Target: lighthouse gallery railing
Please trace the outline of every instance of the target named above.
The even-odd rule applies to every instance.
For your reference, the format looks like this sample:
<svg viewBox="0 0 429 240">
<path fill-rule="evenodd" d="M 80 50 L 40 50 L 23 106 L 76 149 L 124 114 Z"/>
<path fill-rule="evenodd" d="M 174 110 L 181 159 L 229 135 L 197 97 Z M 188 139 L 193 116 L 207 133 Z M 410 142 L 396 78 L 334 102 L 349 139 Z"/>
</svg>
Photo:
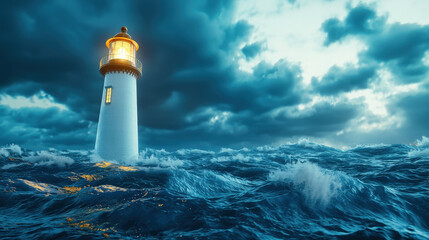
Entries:
<svg viewBox="0 0 429 240">
<path fill-rule="evenodd" d="M 126 62 L 126 64 L 128 64 L 136 68 L 140 71 L 141 74 L 142 70 L 142 64 L 137 58 L 127 55 L 124 56 L 120 58 L 117 58 L 117 55 L 111 54 L 105 56 L 100 59 L 99 68 L 101 69 L 103 65 L 105 65 L 109 63 L 109 61 L 114 60 L 125 60 Z"/>
</svg>

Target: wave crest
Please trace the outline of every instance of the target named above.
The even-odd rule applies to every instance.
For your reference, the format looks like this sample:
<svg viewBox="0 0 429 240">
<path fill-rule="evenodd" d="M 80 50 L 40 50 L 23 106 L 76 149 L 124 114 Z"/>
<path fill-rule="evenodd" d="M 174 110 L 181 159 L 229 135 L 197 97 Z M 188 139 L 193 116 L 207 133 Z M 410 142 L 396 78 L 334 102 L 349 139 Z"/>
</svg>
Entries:
<svg viewBox="0 0 429 240">
<path fill-rule="evenodd" d="M 55 165 L 63 168 L 70 165 L 74 163 L 74 161 L 72 158 L 65 156 L 58 155 L 52 152 L 44 151 L 38 151 L 35 155 L 26 157 L 23 159 L 36 165 L 34 166 L 48 166 Z"/>
<path fill-rule="evenodd" d="M 412 151 L 408 152 L 408 157 L 412 158 L 425 157 L 429 157 L 429 138 L 424 136 L 422 136 L 422 139 L 417 141 L 415 145 L 419 148 L 418 149 L 410 150 Z"/>
<path fill-rule="evenodd" d="M 282 181 L 288 183 L 290 183 L 303 194 L 310 205 L 321 204 L 322 206 L 326 206 L 330 203 L 331 199 L 337 196 L 342 187 L 341 179 L 335 172 L 324 169 L 313 163 L 307 162 L 297 162 L 286 167 L 286 169 L 272 171 L 269 175 L 269 179 L 272 181 Z"/>
<path fill-rule="evenodd" d="M 21 156 L 23 152 L 22 148 L 18 145 L 14 144 L 10 144 L 4 147 L 0 148 L 0 156 L 7 157 L 11 154 L 12 154 L 16 155 Z"/>
</svg>

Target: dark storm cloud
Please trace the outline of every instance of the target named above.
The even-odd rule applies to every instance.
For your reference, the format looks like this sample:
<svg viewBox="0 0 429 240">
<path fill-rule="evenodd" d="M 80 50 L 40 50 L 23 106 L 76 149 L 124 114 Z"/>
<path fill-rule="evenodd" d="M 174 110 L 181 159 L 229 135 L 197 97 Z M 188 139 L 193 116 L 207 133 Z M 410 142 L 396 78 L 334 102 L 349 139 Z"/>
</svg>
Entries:
<svg viewBox="0 0 429 240">
<path fill-rule="evenodd" d="M 387 30 L 368 39 L 368 49 L 363 56 L 380 62 L 386 63 L 393 73 L 399 76 L 400 81 L 405 82 L 414 82 L 422 80 L 424 75 L 428 70 L 428 67 L 424 65 L 423 60 L 425 54 L 429 49 L 429 26 L 423 26 L 415 24 L 392 24 Z"/>
<path fill-rule="evenodd" d="M 253 58 L 260 53 L 263 48 L 263 42 L 254 42 L 256 43 L 249 44 L 245 46 L 241 49 L 242 53 L 245 55 L 246 59 L 251 59 Z"/>
<path fill-rule="evenodd" d="M 0 117 L 0 145 L 5 145 L 10 143 L 23 144 L 28 144 L 39 147 L 65 145 L 69 145 L 92 146 L 92 141 L 94 129 L 94 125 L 90 122 L 82 120 L 80 116 L 67 110 L 60 110 L 54 107 L 48 108 L 28 108 L 12 109 L 6 106 L 0 106 L 0 111 L 2 114 Z"/>
<path fill-rule="evenodd" d="M 335 95 L 342 92 L 348 92 L 359 89 L 367 88 L 370 81 L 375 77 L 376 73 L 377 66 L 371 65 L 373 66 L 363 66 L 359 67 L 351 66 L 342 67 L 334 66 L 329 69 L 328 73 L 324 75 L 320 82 L 316 79 L 312 79 L 312 85 L 315 91 L 323 95 Z"/>
<path fill-rule="evenodd" d="M 269 144 L 280 141 L 286 137 L 303 136 L 324 137 L 333 135 L 345 127 L 347 123 L 357 115 L 361 106 L 348 103 L 331 104 L 327 103 L 320 103 L 310 109 L 302 111 L 296 110 L 289 112 L 285 110 L 281 110 L 269 112 L 259 115 L 255 115 L 249 112 L 242 112 L 238 114 L 233 114 L 224 118 L 221 116 L 218 121 L 213 123 L 209 121 L 202 122 L 198 127 L 191 127 L 185 128 L 175 131 L 169 131 L 153 129 L 140 129 L 140 136 L 155 146 L 162 147 L 168 149 L 175 149 L 179 142 L 181 147 L 200 148 L 209 148 L 226 146 L 237 148 L 257 146 L 263 144 Z M 204 116 L 209 118 L 213 115 Z M 164 141 L 169 138 L 168 142 Z"/>
<path fill-rule="evenodd" d="M 346 18 L 342 21 L 337 18 L 331 18 L 325 21 L 322 25 L 322 29 L 327 35 L 325 42 L 325 45 L 329 45 L 333 43 L 341 40 L 349 35 L 362 35 L 375 33 L 380 31 L 383 27 L 385 22 L 385 18 L 377 16 L 375 11 L 372 7 L 364 5 L 358 5 L 350 10 Z"/>
<path fill-rule="evenodd" d="M 94 36 L 101 31 L 81 19 L 87 14 L 83 12 L 75 14 L 82 7 L 71 2 L 46 2 L 42 4 L 38 3 L 14 1 L 5 3 L 2 8 L 0 20 L 4 37 L 0 39 L 3 49 L 3 57 L 0 61 L 2 65 L 1 71 L 2 77 L 0 87 L 11 89 L 20 84 L 26 87 L 20 94 L 25 94 L 33 91 L 37 92 L 42 89 L 53 96 L 60 102 L 66 103 L 70 107 L 80 111 L 83 116 L 92 120 L 97 120 L 97 108 L 88 102 L 96 101 L 99 94 L 91 94 L 101 84 L 96 84 L 100 78 L 94 70 L 97 62 L 96 51 L 97 42 Z M 90 9 L 96 9 L 93 2 L 89 2 L 84 5 Z M 27 88 L 32 83 L 34 88 Z M 95 11 L 92 16 L 98 16 Z"/>
<path fill-rule="evenodd" d="M 260 114 L 275 108 L 295 104 L 299 102 L 301 97 L 298 93 L 300 87 L 301 73 L 299 68 L 284 61 L 280 61 L 273 65 L 263 62 L 256 66 L 253 74 L 240 73 L 229 67 L 215 71 L 211 69 L 200 68 L 177 72 L 170 79 L 172 86 L 172 92 L 168 99 L 158 105 L 152 104 L 150 108 L 155 114 L 146 116 L 142 121 L 147 121 L 144 125 L 155 128 L 176 129 L 190 126 L 194 126 L 202 121 L 207 121 L 207 118 L 188 118 L 197 111 L 210 107 L 223 111 L 227 111 L 238 112 L 247 111 L 253 114 Z M 168 121 L 164 119 L 174 117 L 174 121 Z"/>
<path fill-rule="evenodd" d="M 40 83 L 29 81 L 21 81 L 23 82 L 18 82 L 3 88 L 0 91 L 9 95 L 14 96 L 19 95 L 23 96 L 28 97 L 39 94 L 40 90 L 41 88 L 42 90 L 42 86 Z"/>
<path fill-rule="evenodd" d="M 398 80 L 405 83 L 421 81 L 423 76 L 427 73 L 428 67 L 421 61 L 429 49 L 429 26 L 424 26 L 416 24 L 402 24 L 398 23 L 392 24 L 386 24 L 386 17 L 380 17 L 372 7 L 364 5 L 359 5 L 350 10 L 346 18 L 342 21 L 336 18 L 332 18 L 325 21 L 322 25 L 322 29 L 327 35 L 325 41 L 325 45 L 329 45 L 340 40 L 349 35 L 353 35 L 359 38 L 365 42 L 368 48 L 360 54 L 361 61 L 366 62 L 373 62 L 373 64 L 384 63 L 394 74 L 398 76 Z"/>
<path fill-rule="evenodd" d="M 3 33 L 8 36 L 0 38 L 0 43 L 4 47 L 1 72 L 0 90 L 3 94 L 30 96 L 43 90 L 58 102 L 66 105 L 71 111 L 45 110 L 41 111 L 0 109 L 2 116 L 3 142 L 29 143 L 39 141 L 47 144 L 69 144 L 87 146 L 94 138 L 94 132 L 88 132 L 88 128 L 93 129 L 98 117 L 103 78 L 98 72 L 98 60 L 108 52 L 104 42 L 118 32 L 123 25 L 128 26 L 129 32 L 141 47 L 137 55 L 143 61 L 143 76 L 138 82 L 139 123 L 142 132 L 140 145 L 161 147 L 168 145 L 177 147 L 194 144 L 208 146 L 251 142 L 255 144 L 266 143 L 294 134 L 305 136 L 312 136 L 341 129 L 355 114 L 354 105 L 321 105 L 304 116 L 271 115 L 276 109 L 310 101 L 310 97 L 303 87 L 300 67 L 283 60 L 273 64 L 262 62 L 255 67 L 253 73 L 241 72 L 234 57 L 242 50 L 243 45 L 252 48 L 248 41 L 254 28 L 246 21 L 233 22 L 234 1 L 54 1 L 38 3 L 14 1 L 3 2 L 0 18 Z M 262 49 L 255 44 L 252 49 L 243 47 L 243 53 L 250 58 Z M 329 122 L 329 112 L 336 113 L 338 117 Z"/>
<path fill-rule="evenodd" d="M 411 95 L 407 95 L 401 98 L 397 99 L 391 105 L 392 110 L 397 112 L 399 110 L 398 114 L 403 114 L 406 118 L 405 126 L 402 126 L 409 131 L 418 131 L 415 133 L 422 135 L 425 133 L 429 132 L 429 108 L 426 106 L 429 106 L 429 90 L 426 88 L 421 91 L 420 93 Z"/>
</svg>

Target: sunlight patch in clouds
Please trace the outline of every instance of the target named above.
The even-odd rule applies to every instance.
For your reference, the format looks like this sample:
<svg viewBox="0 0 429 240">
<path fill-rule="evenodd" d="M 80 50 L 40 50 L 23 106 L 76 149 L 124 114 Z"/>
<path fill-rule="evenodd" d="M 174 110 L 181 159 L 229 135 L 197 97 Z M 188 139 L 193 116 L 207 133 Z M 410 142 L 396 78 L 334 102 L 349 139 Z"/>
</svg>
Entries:
<svg viewBox="0 0 429 240">
<path fill-rule="evenodd" d="M 320 77 L 324 75 L 328 69 L 334 65 L 342 66 L 346 63 L 356 64 L 358 61 L 358 53 L 365 49 L 366 46 L 358 40 L 354 39 L 346 41 L 341 44 L 334 44 L 328 48 L 323 45 L 325 37 L 324 33 L 320 30 L 322 22 L 333 16 L 344 17 L 347 13 L 343 2 L 312 1 L 304 0 L 299 2 L 297 6 L 284 3 L 285 1 L 259 1 L 251 3 L 247 1 L 240 1 L 238 5 L 237 20 L 246 19 L 251 25 L 255 26 L 253 35 L 251 37 L 250 42 L 265 41 L 267 47 L 265 51 L 250 61 L 246 61 L 244 57 L 239 60 L 240 69 L 248 72 L 262 59 L 273 63 L 285 57 L 289 61 L 299 63 L 303 70 L 303 77 L 304 83 L 310 83 L 312 77 Z"/>
</svg>

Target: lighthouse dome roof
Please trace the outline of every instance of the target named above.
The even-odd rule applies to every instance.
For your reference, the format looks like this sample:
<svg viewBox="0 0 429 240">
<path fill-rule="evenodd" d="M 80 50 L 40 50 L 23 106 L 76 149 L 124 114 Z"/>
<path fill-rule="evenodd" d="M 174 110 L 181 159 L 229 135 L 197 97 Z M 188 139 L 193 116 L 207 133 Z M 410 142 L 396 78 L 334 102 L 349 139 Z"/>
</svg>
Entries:
<svg viewBox="0 0 429 240">
<path fill-rule="evenodd" d="M 139 46 L 132 38 L 127 32 L 128 29 L 124 26 L 121 28 L 121 32 L 116 34 L 115 36 L 107 40 L 106 43 L 107 48 L 110 48 L 110 43 L 112 43 L 114 41 L 127 41 L 131 43 L 135 46 L 135 48 L 136 52 L 139 48 Z"/>
<path fill-rule="evenodd" d="M 127 32 L 128 29 L 124 26 L 121 28 L 121 32 L 116 34 L 114 37 L 122 37 L 132 39 L 132 38 Z"/>
</svg>

